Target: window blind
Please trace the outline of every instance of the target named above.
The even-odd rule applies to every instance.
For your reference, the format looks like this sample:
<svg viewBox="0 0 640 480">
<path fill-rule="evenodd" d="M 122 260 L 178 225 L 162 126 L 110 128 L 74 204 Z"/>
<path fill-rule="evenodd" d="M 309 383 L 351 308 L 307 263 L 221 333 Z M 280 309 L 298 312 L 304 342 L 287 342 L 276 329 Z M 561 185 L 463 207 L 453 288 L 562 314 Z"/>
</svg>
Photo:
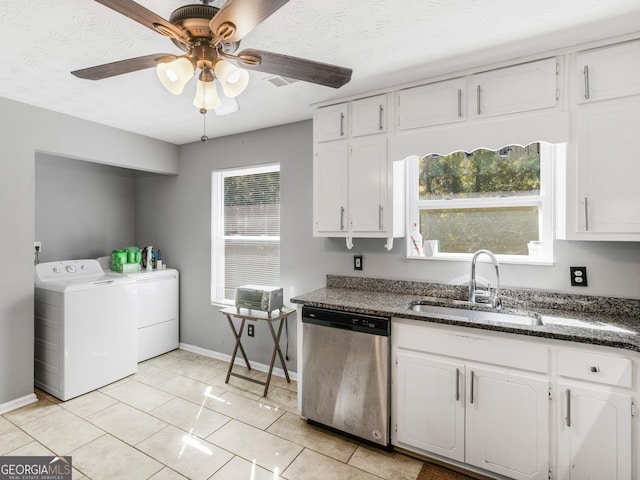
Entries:
<svg viewBox="0 0 640 480">
<path fill-rule="evenodd" d="M 216 291 L 223 292 L 224 302 L 234 301 L 236 288 L 245 284 L 255 284 L 273 286 L 279 286 L 280 268 L 280 175 L 278 166 L 253 168 L 223 172 L 221 178 L 222 213 L 223 217 L 221 237 L 222 248 L 216 250 L 221 254 L 219 260 L 224 266 L 221 278 L 215 279 L 224 283 Z"/>
</svg>

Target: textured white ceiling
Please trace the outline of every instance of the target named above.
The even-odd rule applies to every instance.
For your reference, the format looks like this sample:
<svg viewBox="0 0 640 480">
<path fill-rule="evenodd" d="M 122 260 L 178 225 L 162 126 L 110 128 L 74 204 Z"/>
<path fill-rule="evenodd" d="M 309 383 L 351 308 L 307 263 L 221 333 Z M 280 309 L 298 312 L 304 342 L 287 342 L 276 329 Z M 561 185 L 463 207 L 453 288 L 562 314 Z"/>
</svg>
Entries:
<svg viewBox="0 0 640 480">
<path fill-rule="evenodd" d="M 208 114 L 206 134 L 211 138 L 311 118 L 311 104 L 416 80 L 448 71 L 531 54 L 550 49 L 637 31 L 640 24 L 640 0 L 291 0 L 241 41 L 241 49 L 251 47 L 353 68 L 352 82 L 337 90 L 301 82 L 278 88 L 266 80 L 268 75 L 252 71 L 249 87 L 238 99 L 242 111 L 218 118 L 212 112 Z M 154 68 L 98 81 L 76 79 L 69 71 L 151 53 L 181 53 L 170 40 L 91 0 L 0 0 L 0 96 L 178 144 L 198 141 L 203 132 L 202 117 L 192 103 L 196 83 L 192 80 L 181 96 L 173 96 L 160 85 Z M 140 4 L 168 20 L 172 10 L 188 2 L 181 0 L 139 0 Z M 215 0 L 212 4 L 221 8 L 225 0 Z"/>
</svg>

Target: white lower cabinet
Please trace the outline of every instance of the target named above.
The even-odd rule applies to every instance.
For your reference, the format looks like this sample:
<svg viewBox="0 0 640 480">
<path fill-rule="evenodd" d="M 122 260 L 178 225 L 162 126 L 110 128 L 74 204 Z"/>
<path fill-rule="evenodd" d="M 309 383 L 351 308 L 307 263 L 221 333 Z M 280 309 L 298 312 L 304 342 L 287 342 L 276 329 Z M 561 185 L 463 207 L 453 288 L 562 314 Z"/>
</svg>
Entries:
<svg viewBox="0 0 640 480">
<path fill-rule="evenodd" d="M 464 461 L 464 386 L 463 381 L 464 363 L 432 357 L 420 353 L 399 351 L 397 355 L 398 408 L 397 423 L 397 438 L 399 442 L 409 445 L 459 461 Z"/>
<path fill-rule="evenodd" d="M 506 367 L 511 364 L 508 355 L 502 359 L 503 365 L 490 365 L 478 362 L 487 351 L 486 360 L 493 362 L 497 355 L 508 354 L 514 346 L 501 347 L 505 340 L 485 342 L 479 339 L 480 348 L 467 349 L 475 340 L 470 336 L 446 335 L 423 326 L 427 335 L 442 348 L 451 352 L 450 356 L 436 355 L 426 352 L 416 351 L 411 342 L 403 344 L 402 338 L 415 337 L 416 331 L 408 331 L 396 336 L 400 343 L 395 350 L 396 370 L 396 438 L 398 446 L 415 450 L 420 453 L 434 454 L 471 465 L 515 479 L 547 479 L 549 470 L 549 382 L 546 376 Z M 465 351 L 472 360 L 465 358 Z"/>
<path fill-rule="evenodd" d="M 640 395 L 639 353 L 611 348 L 538 338 L 532 339 L 518 335 L 394 318 L 392 322 L 392 353 L 395 364 L 392 376 L 392 443 L 399 448 L 446 461 L 471 469 L 511 479 L 605 480 L 631 480 L 640 478 L 640 422 L 634 411 Z"/>
<path fill-rule="evenodd" d="M 612 392 L 607 388 L 565 383 L 559 383 L 559 390 L 563 404 L 560 410 L 558 445 L 558 467 L 560 479 L 582 480 L 595 479 L 632 480 L 632 459 L 631 449 L 632 441 L 631 395 Z"/>
<path fill-rule="evenodd" d="M 466 426 L 465 459 L 466 463 L 516 479 L 540 479 L 548 477 L 549 455 L 549 417 L 548 380 L 521 372 L 476 365 L 467 365 L 466 381 L 468 390 L 465 420 Z"/>
</svg>

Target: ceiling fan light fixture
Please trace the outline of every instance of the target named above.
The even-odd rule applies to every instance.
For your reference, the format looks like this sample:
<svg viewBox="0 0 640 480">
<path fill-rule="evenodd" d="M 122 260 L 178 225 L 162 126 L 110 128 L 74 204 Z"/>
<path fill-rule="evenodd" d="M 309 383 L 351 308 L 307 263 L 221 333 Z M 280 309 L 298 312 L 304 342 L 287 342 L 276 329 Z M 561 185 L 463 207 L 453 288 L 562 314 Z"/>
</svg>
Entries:
<svg viewBox="0 0 640 480">
<path fill-rule="evenodd" d="M 219 60 L 214 67 L 215 74 L 221 84 L 225 95 L 229 97 L 235 97 L 241 94 L 247 87 L 249 80 L 249 73 L 244 69 L 238 67 L 226 60 Z"/>
<path fill-rule="evenodd" d="M 179 57 L 175 61 L 159 63 L 156 69 L 159 78 L 164 87 L 170 92 L 175 95 L 180 95 L 185 87 L 186 83 L 190 80 L 194 73 L 194 67 L 192 62 L 186 57 Z"/>
<path fill-rule="evenodd" d="M 222 102 L 218 95 L 215 83 L 215 81 L 205 81 L 198 79 L 197 83 L 196 92 L 193 103 L 197 108 L 210 110 L 218 108 Z"/>
</svg>

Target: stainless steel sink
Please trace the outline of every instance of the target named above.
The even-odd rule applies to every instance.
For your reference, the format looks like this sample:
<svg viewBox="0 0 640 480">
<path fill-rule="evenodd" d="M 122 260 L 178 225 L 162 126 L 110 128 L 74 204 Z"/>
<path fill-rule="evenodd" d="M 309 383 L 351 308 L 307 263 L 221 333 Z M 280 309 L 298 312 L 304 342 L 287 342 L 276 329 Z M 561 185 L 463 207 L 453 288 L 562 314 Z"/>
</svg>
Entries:
<svg viewBox="0 0 640 480">
<path fill-rule="evenodd" d="M 541 318 L 535 314 L 525 313 L 522 314 L 509 312 L 478 310 L 431 305 L 422 303 L 415 303 L 410 305 L 410 309 L 429 317 L 451 320 L 469 322 L 478 321 L 483 322 L 500 323 L 535 326 L 543 324 Z"/>
</svg>

